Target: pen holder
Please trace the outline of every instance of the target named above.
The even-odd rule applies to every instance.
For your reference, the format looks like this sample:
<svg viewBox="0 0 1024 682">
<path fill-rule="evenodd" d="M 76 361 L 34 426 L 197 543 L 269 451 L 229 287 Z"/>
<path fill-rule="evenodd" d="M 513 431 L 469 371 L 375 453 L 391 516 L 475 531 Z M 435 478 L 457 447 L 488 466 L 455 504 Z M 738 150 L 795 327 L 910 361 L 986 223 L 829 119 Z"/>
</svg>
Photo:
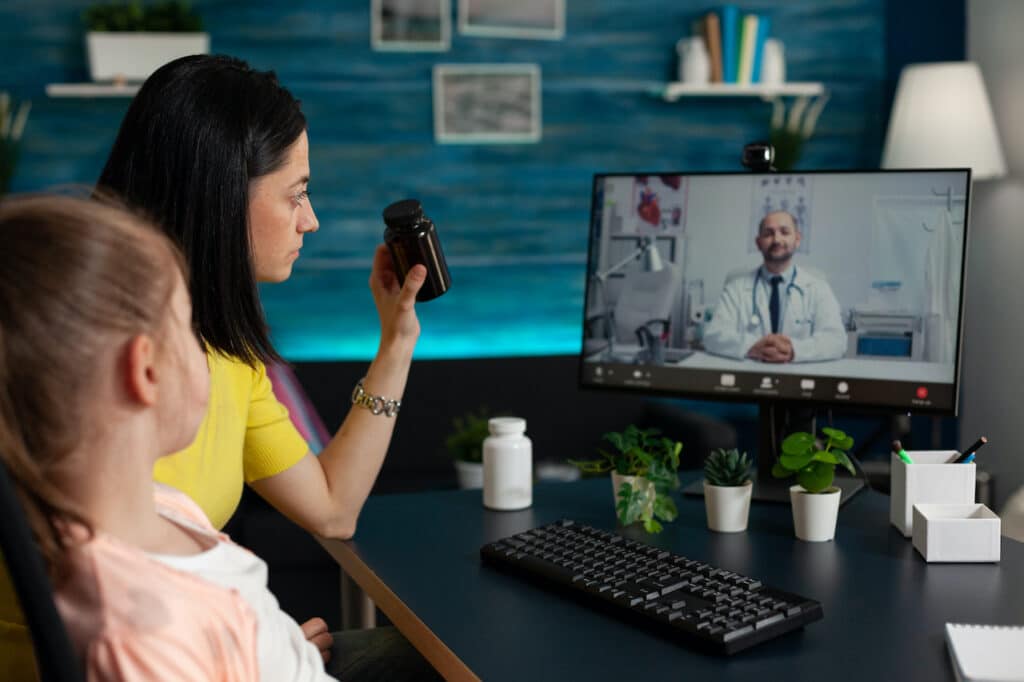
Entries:
<svg viewBox="0 0 1024 682">
<path fill-rule="evenodd" d="M 960 454 L 954 450 L 936 451 L 907 451 L 914 464 L 906 464 L 894 453 L 891 460 L 890 521 L 905 537 L 911 537 L 913 530 L 913 508 L 915 504 L 969 504 L 974 502 L 976 467 L 974 463 L 964 464 L 951 463 Z"/>
<path fill-rule="evenodd" d="M 919 504 L 914 506 L 913 545 L 927 562 L 996 562 L 1000 561 L 1001 539 L 1001 522 L 999 517 L 983 504 Z"/>
</svg>

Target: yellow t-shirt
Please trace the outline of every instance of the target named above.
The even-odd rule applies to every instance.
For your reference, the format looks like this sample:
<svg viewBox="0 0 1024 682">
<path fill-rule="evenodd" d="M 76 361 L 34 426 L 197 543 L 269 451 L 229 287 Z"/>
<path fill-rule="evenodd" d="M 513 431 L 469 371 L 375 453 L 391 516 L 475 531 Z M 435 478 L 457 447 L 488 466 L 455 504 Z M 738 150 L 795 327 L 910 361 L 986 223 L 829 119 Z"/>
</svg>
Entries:
<svg viewBox="0 0 1024 682">
<path fill-rule="evenodd" d="M 160 459 L 154 468 L 154 479 L 187 493 L 203 510 L 214 527 L 221 529 L 237 509 L 241 496 L 243 484 L 271 476 L 288 469 L 304 457 L 309 447 L 290 420 L 287 410 L 275 397 L 263 363 L 252 369 L 240 360 L 212 351 L 207 355 L 210 372 L 209 406 L 194 443 L 184 450 Z M 5 566 L 0 563 L 0 679 L 34 679 L 31 644 Z"/>
<path fill-rule="evenodd" d="M 154 470 L 154 479 L 184 492 L 203 509 L 214 527 L 222 529 L 236 509 L 241 497 L 243 484 L 278 474 L 294 465 L 309 451 L 309 447 L 290 420 L 287 410 L 275 397 L 263 363 L 254 369 L 240 361 L 211 351 L 208 356 L 211 377 L 209 408 L 193 444 L 184 450 L 158 460 Z"/>
</svg>

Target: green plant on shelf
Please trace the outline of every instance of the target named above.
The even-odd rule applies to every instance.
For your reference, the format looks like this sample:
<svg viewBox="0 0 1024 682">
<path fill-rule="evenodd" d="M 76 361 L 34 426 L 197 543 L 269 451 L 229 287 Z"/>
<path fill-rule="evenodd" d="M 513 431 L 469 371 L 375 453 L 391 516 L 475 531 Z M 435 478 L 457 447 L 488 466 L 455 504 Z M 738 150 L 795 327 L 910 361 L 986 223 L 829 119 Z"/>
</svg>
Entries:
<svg viewBox="0 0 1024 682">
<path fill-rule="evenodd" d="M 166 0 L 145 5 L 136 0 L 129 2 L 115 2 L 95 4 L 86 9 L 83 15 L 83 19 L 88 31 L 99 32 L 202 32 L 202 20 L 186 1 L 178 0 Z"/>
<path fill-rule="evenodd" d="M 614 450 L 599 450 L 600 458 L 593 460 L 567 460 L 585 474 L 598 474 L 614 472 L 622 476 L 638 477 L 635 485 L 629 481 L 623 482 L 617 494 L 616 510 L 619 521 L 624 527 L 640 521 L 648 533 L 659 533 L 663 527 L 659 521 L 672 522 L 679 513 L 672 496 L 679 487 L 678 473 L 682 443 L 661 436 L 658 429 L 642 429 L 630 424 L 624 431 L 604 433 L 603 439 L 614 446 Z"/>
<path fill-rule="evenodd" d="M 21 141 L 31 108 L 31 103 L 25 100 L 16 105 L 9 93 L 0 90 L 0 196 L 6 194 L 12 182 L 19 155 Z"/>
<path fill-rule="evenodd" d="M 709 485 L 724 487 L 736 487 L 745 485 L 750 480 L 751 462 L 747 453 L 740 453 L 736 448 L 727 450 L 719 449 L 711 452 L 704 463 L 704 474 Z"/>
<path fill-rule="evenodd" d="M 770 124 L 769 140 L 775 151 L 773 166 L 777 171 L 789 171 L 794 169 L 801 156 L 805 143 L 813 134 L 820 116 L 829 98 L 827 93 L 813 100 L 806 96 L 797 97 L 787 115 L 782 97 L 775 97 L 772 101 L 772 113 Z"/>
<path fill-rule="evenodd" d="M 773 466 L 772 475 L 776 478 L 787 478 L 795 475 L 797 483 L 812 494 L 831 492 L 836 466 L 840 465 L 856 476 L 856 472 L 846 452 L 853 447 L 854 439 L 838 429 L 822 428 L 825 439 L 824 446 L 820 447 L 812 434 L 805 432 L 795 432 L 786 437 L 782 444 L 782 453 Z"/>
</svg>

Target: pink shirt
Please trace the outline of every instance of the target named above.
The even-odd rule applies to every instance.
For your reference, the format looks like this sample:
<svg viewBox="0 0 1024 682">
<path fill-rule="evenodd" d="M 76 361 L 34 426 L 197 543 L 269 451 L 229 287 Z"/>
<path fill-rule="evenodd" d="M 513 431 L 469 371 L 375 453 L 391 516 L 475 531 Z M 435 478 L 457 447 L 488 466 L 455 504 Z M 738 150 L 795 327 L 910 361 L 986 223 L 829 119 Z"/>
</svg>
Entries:
<svg viewBox="0 0 1024 682">
<path fill-rule="evenodd" d="M 89 681 L 169 680 L 259 681 L 256 615 L 237 591 L 221 587 L 152 559 L 141 550 L 99 532 L 76 551 L 71 576 L 56 593 L 56 602 Z M 217 534 L 199 507 L 181 492 L 157 484 L 154 491 L 158 509 L 184 518 L 210 532 L 211 536 L 227 543 L 227 536 Z"/>
</svg>

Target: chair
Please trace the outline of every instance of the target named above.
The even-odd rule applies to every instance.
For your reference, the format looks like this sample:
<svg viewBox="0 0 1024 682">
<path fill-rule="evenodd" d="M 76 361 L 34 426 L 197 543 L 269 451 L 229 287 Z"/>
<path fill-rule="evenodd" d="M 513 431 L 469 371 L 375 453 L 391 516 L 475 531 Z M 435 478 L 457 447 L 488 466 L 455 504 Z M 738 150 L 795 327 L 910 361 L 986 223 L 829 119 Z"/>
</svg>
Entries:
<svg viewBox="0 0 1024 682">
<path fill-rule="evenodd" d="M 0 525 L 0 546 L 9 576 L 16 592 L 30 632 L 40 678 L 44 682 L 76 682 L 83 679 L 78 659 L 56 607 L 43 559 L 34 541 L 28 524 L 5 466 L 0 462 L 0 518 L 5 519 Z"/>
</svg>

